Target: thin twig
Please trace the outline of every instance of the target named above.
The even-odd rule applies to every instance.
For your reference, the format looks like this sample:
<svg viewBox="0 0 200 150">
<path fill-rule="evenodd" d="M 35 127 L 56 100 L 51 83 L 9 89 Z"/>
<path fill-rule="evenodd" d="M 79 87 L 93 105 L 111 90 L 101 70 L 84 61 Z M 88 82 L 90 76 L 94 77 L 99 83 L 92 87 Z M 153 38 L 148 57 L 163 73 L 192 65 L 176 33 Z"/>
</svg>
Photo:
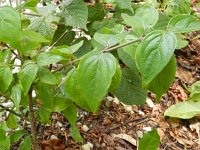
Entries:
<svg viewBox="0 0 200 150">
<path fill-rule="evenodd" d="M 73 60 L 62 66 L 52 71 L 52 73 L 55 73 L 61 70 L 67 66 L 70 65 L 72 65 L 76 62 L 80 61 L 82 59 L 80 58 Z"/>
<path fill-rule="evenodd" d="M 109 52 L 114 50 L 118 50 L 116 49 L 121 48 L 131 44 L 142 40 L 144 38 L 140 37 L 142 38 L 135 39 L 126 43 L 124 43 L 120 45 L 115 46 L 110 48 L 105 48 L 107 49 L 102 50 L 102 52 Z M 74 64 L 74 63 L 79 61 L 82 59 L 80 58 L 73 60 L 62 66 L 58 68 L 51 72 L 53 73 L 57 72 L 61 70 L 67 66 L 70 65 Z"/>
<path fill-rule="evenodd" d="M 9 112 L 21 118 L 25 118 L 23 116 L 8 108 L 2 105 L 0 105 L 0 107 L 4 110 Z"/>
<path fill-rule="evenodd" d="M 41 17 L 41 15 L 32 13 L 29 13 L 23 12 L 24 15 L 28 15 L 33 16 Z"/>
<path fill-rule="evenodd" d="M 134 125 L 137 125 L 141 123 L 144 121 L 144 122 L 147 121 L 146 119 L 148 119 L 148 117 L 150 117 L 150 116 L 145 116 L 140 118 L 136 118 L 137 119 L 129 120 L 121 124 L 119 124 L 107 130 L 106 133 L 110 133 L 113 130 L 117 129 L 117 128 L 127 125 L 127 124 L 132 122 L 140 121 L 132 126 L 133 127 Z M 144 121 L 145 120 L 145 121 Z"/>
<path fill-rule="evenodd" d="M 124 43 L 120 45 L 119 45 L 109 48 L 104 49 L 103 52 L 109 52 L 117 49 L 120 48 L 124 47 L 131 44 L 142 40 L 144 38 L 140 37 L 142 38 L 135 39 L 130 41 L 126 43 Z"/>
<path fill-rule="evenodd" d="M 19 55 L 14 51 L 13 50 L 9 50 L 16 56 L 16 58 L 20 59 Z"/>
<path fill-rule="evenodd" d="M 29 96 L 29 110 L 30 120 L 31 126 L 32 140 L 34 146 L 34 150 L 38 150 L 40 149 L 39 146 L 37 139 L 37 133 L 36 128 L 35 124 L 36 126 L 36 121 L 34 115 L 33 104 L 32 93 L 32 89 L 31 87 L 28 94 Z"/>
<path fill-rule="evenodd" d="M 67 30 L 53 43 L 48 49 L 48 51 L 52 50 L 57 43 L 67 34 L 68 30 Z"/>
</svg>

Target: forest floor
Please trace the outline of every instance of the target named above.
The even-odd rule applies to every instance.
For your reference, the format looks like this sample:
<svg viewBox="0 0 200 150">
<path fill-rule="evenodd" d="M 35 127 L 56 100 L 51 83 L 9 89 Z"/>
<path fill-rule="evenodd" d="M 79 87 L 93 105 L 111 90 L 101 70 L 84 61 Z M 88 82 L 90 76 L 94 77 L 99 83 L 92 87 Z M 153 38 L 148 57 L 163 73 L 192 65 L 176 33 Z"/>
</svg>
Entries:
<svg viewBox="0 0 200 150">
<path fill-rule="evenodd" d="M 200 150 L 200 116 L 197 116 L 191 119 L 186 120 L 164 117 L 165 110 L 174 104 L 187 100 L 188 94 L 184 87 L 189 87 L 196 81 L 200 80 L 200 40 L 196 39 L 190 40 L 190 41 L 188 46 L 175 52 L 177 60 L 177 70 L 175 79 L 168 92 L 162 96 L 160 103 L 154 103 L 155 95 L 151 93 L 148 94 L 147 102 L 144 107 L 134 106 L 130 106 L 124 105 L 115 98 L 108 96 L 103 102 L 98 114 L 94 114 L 79 110 L 77 125 L 85 141 L 83 145 L 77 144 L 70 136 L 69 125 L 62 115 L 56 113 L 51 115 L 52 124 L 47 126 L 38 125 L 38 129 L 40 145 L 44 150 L 76 150 L 81 149 L 87 150 L 91 149 L 98 150 L 136 150 L 138 139 L 143 136 L 144 133 L 156 128 L 159 134 L 161 143 L 159 149 L 162 150 Z M 200 34 L 197 32 L 193 34 Z M 195 35 L 189 35 L 192 37 Z"/>
</svg>

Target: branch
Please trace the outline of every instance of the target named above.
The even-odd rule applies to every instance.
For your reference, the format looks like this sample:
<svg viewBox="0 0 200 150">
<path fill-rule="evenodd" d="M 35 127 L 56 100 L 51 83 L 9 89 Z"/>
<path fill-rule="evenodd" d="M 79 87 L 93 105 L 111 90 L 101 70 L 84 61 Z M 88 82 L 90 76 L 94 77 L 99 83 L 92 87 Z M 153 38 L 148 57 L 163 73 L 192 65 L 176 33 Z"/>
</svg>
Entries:
<svg viewBox="0 0 200 150">
<path fill-rule="evenodd" d="M 124 43 L 120 45 L 115 46 L 110 48 L 105 48 L 107 49 L 102 50 L 102 52 L 108 52 L 116 50 L 119 48 L 121 48 L 131 44 L 142 40 L 143 38 L 142 36 L 141 38 L 135 39 L 126 43 Z M 75 64 L 73 63 L 77 62 L 81 60 L 81 57 L 79 58 L 69 62 L 66 64 L 58 68 L 51 72 L 53 73 L 57 72 L 61 70 L 67 66 L 70 65 Z"/>
<path fill-rule="evenodd" d="M 3 110 L 8 111 L 13 114 L 21 118 L 25 118 L 23 116 L 8 108 L 2 105 L 0 105 L 0 106 Z"/>
<path fill-rule="evenodd" d="M 32 89 L 31 87 L 28 93 L 29 97 L 29 110 L 30 120 L 31 126 L 32 140 L 34 146 L 34 150 L 38 150 L 40 149 L 39 146 L 37 139 L 37 134 L 36 125 L 35 127 L 36 123 L 34 115 L 33 104 L 32 93 Z"/>
</svg>

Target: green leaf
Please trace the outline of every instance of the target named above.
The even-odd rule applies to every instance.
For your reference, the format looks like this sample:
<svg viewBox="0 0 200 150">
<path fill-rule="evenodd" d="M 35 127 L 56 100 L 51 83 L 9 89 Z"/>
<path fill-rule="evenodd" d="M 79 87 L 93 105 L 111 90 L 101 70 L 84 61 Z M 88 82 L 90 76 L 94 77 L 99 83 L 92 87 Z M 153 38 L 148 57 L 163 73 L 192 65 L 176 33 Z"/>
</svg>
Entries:
<svg viewBox="0 0 200 150">
<path fill-rule="evenodd" d="M 81 136 L 79 131 L 77 127 L 76 128 L 77 114 L 77 109 L 75 105 L 73 104 L 72 104 L 63 111 L 64 116 L 66 117 L 69 122 L 71 126 L 70 134 L 75 141 L 79 143 L 83 143 L 83 139 L 82 136 Z"/>
<path fill-rule="evenodd" d="M 60 61 L 64 59 L 62 56 L 53 54 L 50 52 L 44 52 L 40 53 L 37 57 L 37 64 L 40 66 L 44 66 L 52 64 Z"/>
<path fill-rule="evenodd" d="M 22 138 L 26 133 L 27 135 L 27 131 L 23 130 L 17 130 L 13 132 L 10 136 L 10 143 L 13 143 L 19 141 L 21 137 Z"/>
<path fill-rule="evenodd" d="M 39 2 L 39 0 L 29 0 L 27 1 L 18 7 L 25 9 L 29 9 L 36 12 L 37 11 L 36 6 Z"/>
<path fill-rule="evenodd" d="M 157 30 L 166 30 L 167 28 L 170 17 L 168 15 L 164 14 L 160 14 L 159 17 L 158 21 L 157 22 L 153 28 Z"/>
<path fill-rule="evenodd" d="M 6 150 L 10 149 L 10 140 L 9 136 L 6 136 L 6 132 L 2 129 L 0 129 L 0 148 L 3 150 L 7 149 Z"/>
<path fill-rule="evenodd" d="M 64 110 L 63 111 L 64 116 L 66 117 L 69 122 L 71 126 L 76 126 L 77 116 L 77 109 L 75 105 L 73 104 L 72 104 Z"/>
<path fill-rule="evenodd" d="M 115 92 L 115 93 L 119 100 L 126 104 L 131 104 L 144 105 L 146 98 L 147 93 L 146 89 L 144 89 L 142 88 L 141 77 L 135 63 L 135 61 L 131 56 L 131 55 L 126 52 L 122 49 L 118 49 L 118 54 L 120 58 L 129 68 L 126 68 L 122 70 L 123 77 L 119 86 Z M 127 52 L 128 50 L 129 49 L 133 47 L 126 47 Z"/>
<path fill-rule="evenodd" d="M 177 34 L 176 37 L 177 35 L 177 44 L 176 49 L 181 49 L 185 47 L 189 44 L 189 41 L 185 39 L 186 37 L 185 36 L 181 34 Z"/>
<path fill-rule="evenodd" d="M 19 148 L 19 150 L 31 150 L 31 140 L 30 136 L 28 136 L 20 143 Z"/>
<path fill-rule="evenodd" d="M 22 69 L 19 73 L 19 80 L 22 87 L 23 94 L 26 95 L 28 92 L 31 86 L 31 85 L 36 77 L 38 69 L 38 66 L 35 64 L 30 63 L 28 64 L 23 68 Z"/>
<path fill-rule="evenodd" d="M 40 34 L 33 31 L 25 30 L 23 30 L 23 32 L 24 40 L 28 40 L 36 42 L 45 43 L 45 42 L 49 42 L 49 40 L 48 40 Z"/>
<path fill-rule="evenodd" d="M 46 68 L 44 67 L 39 67 L 38 72 L 38 76 L 41 82 L 42 81 L 44 83 L 49 84 L 53 84 L 51 85 L 58 84 L 59 84 L 60 80 Z"/>
<path fill-rule="evenodd" d="M 86 101 L 83 97 L 81 97 L 77 81 L 77 71 L 75 67 L 74 69 L 70 70 L 67 75 L 66 78 L 66 80 L 64 86 L 64 91 L 66 96 L 68 97 L 79 106 L 83 109 L 88 110 L 86 111 L 91 111 L 89 106 L 88 105 Z"/>
<path fill-rule="evenodd" d="M 190 99 L 192 99 L 194 101 L 200 101 L 200 81 L 198 81 L 194 83 L 191 87 L 192 88 L 189 88 L 190 93 L 191 91 L 190 95 Z"/>
<path fill-rule="evenodd" d="M 50 124 L 51 123 L 50 119 L 51 111 L 46 110 L 44 107 L 40 107 L 38 110 L 39 120 L 41 123 L 46 123 Z"/>
<path fill-rule="evenodd" d="M 131 0 L 116 0 L 116 5 L 117 3 L 116 9 L 123 10 L 129 10 L 129 13 L 130 11 L 133 15 L 134 12 L 132 7 Z"/>
<path fill-rule="evenodd" d="M 126 68 L 122 70 L 122 75 L 123 73 L 122 79 L 120 84 L 114 93 L 116 93 L 115 94 L 119 100 L 126 104 L 131 105 L 144 105 L 145 101 L 146 101 L 147 91 L 141 87 L 141 80 L 139 74 L 138 75 L 133 72 L 128 68 Z"/>
<path fill-rule="evenodd" d="M 19 110 L 20 103 L 21 99 L 21 89 L 19 85 L 18 84 L 14 86 L 13 86 L 11 90 L 11 98 L 17 110 Z"/>
<path fill-rule="evenodd" d="M 13 79 L 12 69 L 11 71 L 10 67 L 6 66 L 1 66 L 0 69 L 0 91 L 4 93 L 5 91 L 6 93 L 6 91 L 9 87 Z"/>
<path fill-rule="evenodd" d="M 9 128 L 16 129 L 18 126 L 17 122 L 18 120 L 16 116 L 10 113 L 6 121 L 6 124 Z"/>
<path fill-rule="evenodd" d="M 104 17 L 106 14 L 107 13 L 105 9 L 104 8 L 103 4 L 99 3 L 95 3 L 95 5 L 88 5 L 88 21 L 93 22 L 99 20 L 100 21 L 104 19 Z"/>
<path fill-rule="evenodd" d="M 71 1 L 66 1 L 62 3 L 61 8 L 61 13 L 62 17 L 64 17 L 65 24 L 67 27 L 67 25 L 75 27 L 77 27 L 81 28 L 86 29 L 86 27 L 88 16 L 88 10 L 86 4 L 82 1 L 84 0 L 75 0 Z"/>
<path fill-rule="evenodd" d="M 111 82 L 116 70 L 116 61 L 112 54 L 93 51 L 81 59 L 81 60 L 78 67 L 78 83 L 80 87 L 80 90 L 79 88 L 81 94 L 87 102 L 87 103 L 92 111 L 95 112 L 97 111 L 100 103 L 106 94 L 108 89 L 110 86 Z"/>
<path fill-rule="evenodd" d="M 151 82 L 148 87 L 148 91 L 149 90 L 154 93 L 156 94 L 156 100 L 158 101 L 162 95 L 163 94 L 168 90 L 174 79 L 176 71 L 176 61 L 175 56 L 172 56 L 171 60 L 170 61 L 165 67 Z"/>
<path fill-rule="evenodd" d="M 200 30 L 200 21 L 195 18 L 194 16 L 185 14 L 181 14 L 176 16 L 171 19 L 168 25 L 168 29 L 172 31 L 172 32 L 181 33 L 186 33 L 194 31 Z"/>
<path fill-rule="evenodd" d="M 49 110 L 50 111 L 51 111 L 54 105 L 53 104 L 53 98 L 51 86 L 50 86 L 47 84 L 40 82 L 39 81 L 36 85 L 36 93 L 38 97 L 40 102 L 41 102 L 42 106 Z"/>
<path fill-rule="evenodd" d="M 60 18 L 54 15 L 54 13 L 55 9 L 56 9 L 54 5 L 47 5 L 49 6 L 44 6 L 40 8 L 37 8 L 37 10 L 40 16 L 35 16 L 30 18 L 31 23 L 30 24 L 28 28 L 28 29 L 39 33 L 47 39 L 51 40 L 57 28 L 57 23 L 59 22 Z"/>
<path fill-rule="evenodd" d="M 80 41 L 80 42 L 71 46 L 61 46 L 54 48 L 57 50 L 63 53 L 68 54 L 72 54 L 76 52 L 83 44 L 83 41 Z"/>
<path fill-rule="evenodd" d="M 82 136 L 81 136 L 79 131 L 77 127 L 76 126 L 72 126 L 70 129 L 70 134 L 74 140 L 78 143 L 83 143 L 83 139 Z"/>
<path fill-rule="evenodd" d="M 72 101 L 69 100 L 65 98 L 59 97 L 54 97 L 53 101 L 54 109 L 53 108 L 54 112 L 60 112 L 66 110 L 64 109 L 68 109 L 68 107 L 71 107 L 72 103 L 73 105 Z"/>
<path fill-rule="evenodd" d="M 21 35 L 21 21 L 19 13 L 13 8 L 9 6 L 2 6 L 4 7 L 0 7 L 0 37 L 0 41 L 3 41 L 11 45 L 12 47 L 17 48 L 18 48 L 20 43 L 19 42 L 19 38 Z"/>
<path fill-rule="evenodd" d="M 139 140 L 139 149 L 137 150 L 157 150 L 160 143 L 160 138 L 158 132 L 157 134 L 157 130 L 154 129 L 154 130 L 148 132 L 143 135 L 145 136 L 141 137 L 143 138 Z"/>
<path fill-rule="evenodd" d="M 165 116 L 176 117 L 176 118 L 189 119 L 200 113 L 200 101 L 196 102 L 192 100 L 188 100 L 188 101 L 181 102 L 174 105 L 173 105 L 166 110 L 164 114 Z"/>
<path fill-rule="evenodd" d="M 176 45 L 176 37 L 173 32 L 153 31 L 147 35 L 141 43 L 136 52 L 136 62 L 139 70 L 142 76 L 142 83 L 143 87 L 147 87 L 148 84 L 163 70 L 170 60 L 174 52 Z"/>
<path fill-rule="evenodd" d="M 72 31 L 72 27 L 66 26 L 62 24 L 59 24 L 57 29 L 54 34 L 53 37 L 51 44 L 51 45 L 56 42 L 55 46 L 68 45 L 72 44 L 71 43 L 75 38 L 75 33 L 76 32 Z M 58 39 L 64 34 L 63 39 L 62 37 L 59 41 Z"/>
<path fill-rule="evenodd" d="M 146 4 L 148 5 L 143 5 L 143 6 L 136 9 L 134 17 L 135 16 L 139 18 L 143 21 L 143 23 L 145 26 L 145 28 L 150 28 L 154 26 L 157 22 L 159 17 L 159 13 L 158 12 L 154 7 L 155 6 L 150 5 Z"/>
<path fill-rule="evenodd" d="M 111 86 L 110 84 L 109 91 L 111 92 L 118 88 L 118 86 L 119 86 L 121 81 L 122 75 L 121 67 L 120 66 L 118 62 L 116 65 L 116 70 L 114 75 L 112 79 Z"/>
<path fill-rule="evenodd" d="M 135 16 L 130 16 L 126 14 L 121 14 L 121 15 L 124 20 L 125 24 L 132 27 L 134 32 L 139 36 L 140 36 L 144 33 L 145 29 L 144 23 L 143 22 L 139 17 Z"/>
<path fill-rule="evenodd" d="M 94 36 L 94 39 L 99 43 L 105 47 L 110 47 L 115 45 L 119 43 L 119 39 L 118 39 L 117 35 L 109 34 L 104 34 L 96 32 Z"/>
</svg>

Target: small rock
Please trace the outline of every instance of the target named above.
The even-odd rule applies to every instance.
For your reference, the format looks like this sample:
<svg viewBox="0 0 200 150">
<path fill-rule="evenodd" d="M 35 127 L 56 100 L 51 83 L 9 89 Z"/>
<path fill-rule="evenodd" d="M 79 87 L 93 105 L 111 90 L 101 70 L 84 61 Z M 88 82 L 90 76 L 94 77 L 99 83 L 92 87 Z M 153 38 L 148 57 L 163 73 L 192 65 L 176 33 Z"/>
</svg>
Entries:
<svg viewBox="0 0 200 150">
<path fill-rule="evenodd" d="M 90 150 L 91 149 L 89 144 L 88 143 L 83 145 L 82 144 L 81 149 L 84 150 Z"/>
<path fill-rule="evenodd" d="M 143 132 L 138 130 L 139 131 L 136 131 L 138 137 L 141 138 L 143 137 Z"/>
<path fill-rule="evenodd" d="M 144 114 L 144 112 L 140 110 L 139 109 L 138 114 L 143 116 Z"/>
<path fill-rule="evenodd" d="M 89 148 L 93 148 L 93 144 L 89 142 L 86 143 L 91 147 Z"/>
<path fill-rule="evenodd" d="M 104 143 L 101 144 L 103 148 L 104 147 L 107 145 Z"/>
<path fill-rule="evenodd" d="M 62 126 L 61 131 L 65 131 L 65 127 L 64 129 Z"/>
<path fill-rule="evenodd" d="M 58 120 L 57 122 L 57 125 L 60 127 L 64 126 L 62 124 L 62 122 L 61 124 Z"/>
<path fill-rule="evenodd" d="M 54 135 L 51 135 L 50 139 L 58 139 L 58 137 Z"/>
<path fill-rule="evenodd" d="M 83 131 L 86 132 L 90 129 L 89 128 L 87 125 L 83 125 L 82 128 Z"/>
<path fill-rule="evenodd" d="M 146 101 L 147 105 L 151 108 L 155 107 L 154 106 L 154 104 L 150 98 L 147 98 Z"/>
<path fill-rule="evenodd" d="M 153 129 L 150 127 L 144 127 L 143 130 L 145 130 L 147 132 L 151 131 Z"/>
<path fill-rule="evenodd" d="M 105 98 L 109 101 L 112 101 L 113 99 L 113 97 L 109 96 L 108 96 Z"/>
</svg>

